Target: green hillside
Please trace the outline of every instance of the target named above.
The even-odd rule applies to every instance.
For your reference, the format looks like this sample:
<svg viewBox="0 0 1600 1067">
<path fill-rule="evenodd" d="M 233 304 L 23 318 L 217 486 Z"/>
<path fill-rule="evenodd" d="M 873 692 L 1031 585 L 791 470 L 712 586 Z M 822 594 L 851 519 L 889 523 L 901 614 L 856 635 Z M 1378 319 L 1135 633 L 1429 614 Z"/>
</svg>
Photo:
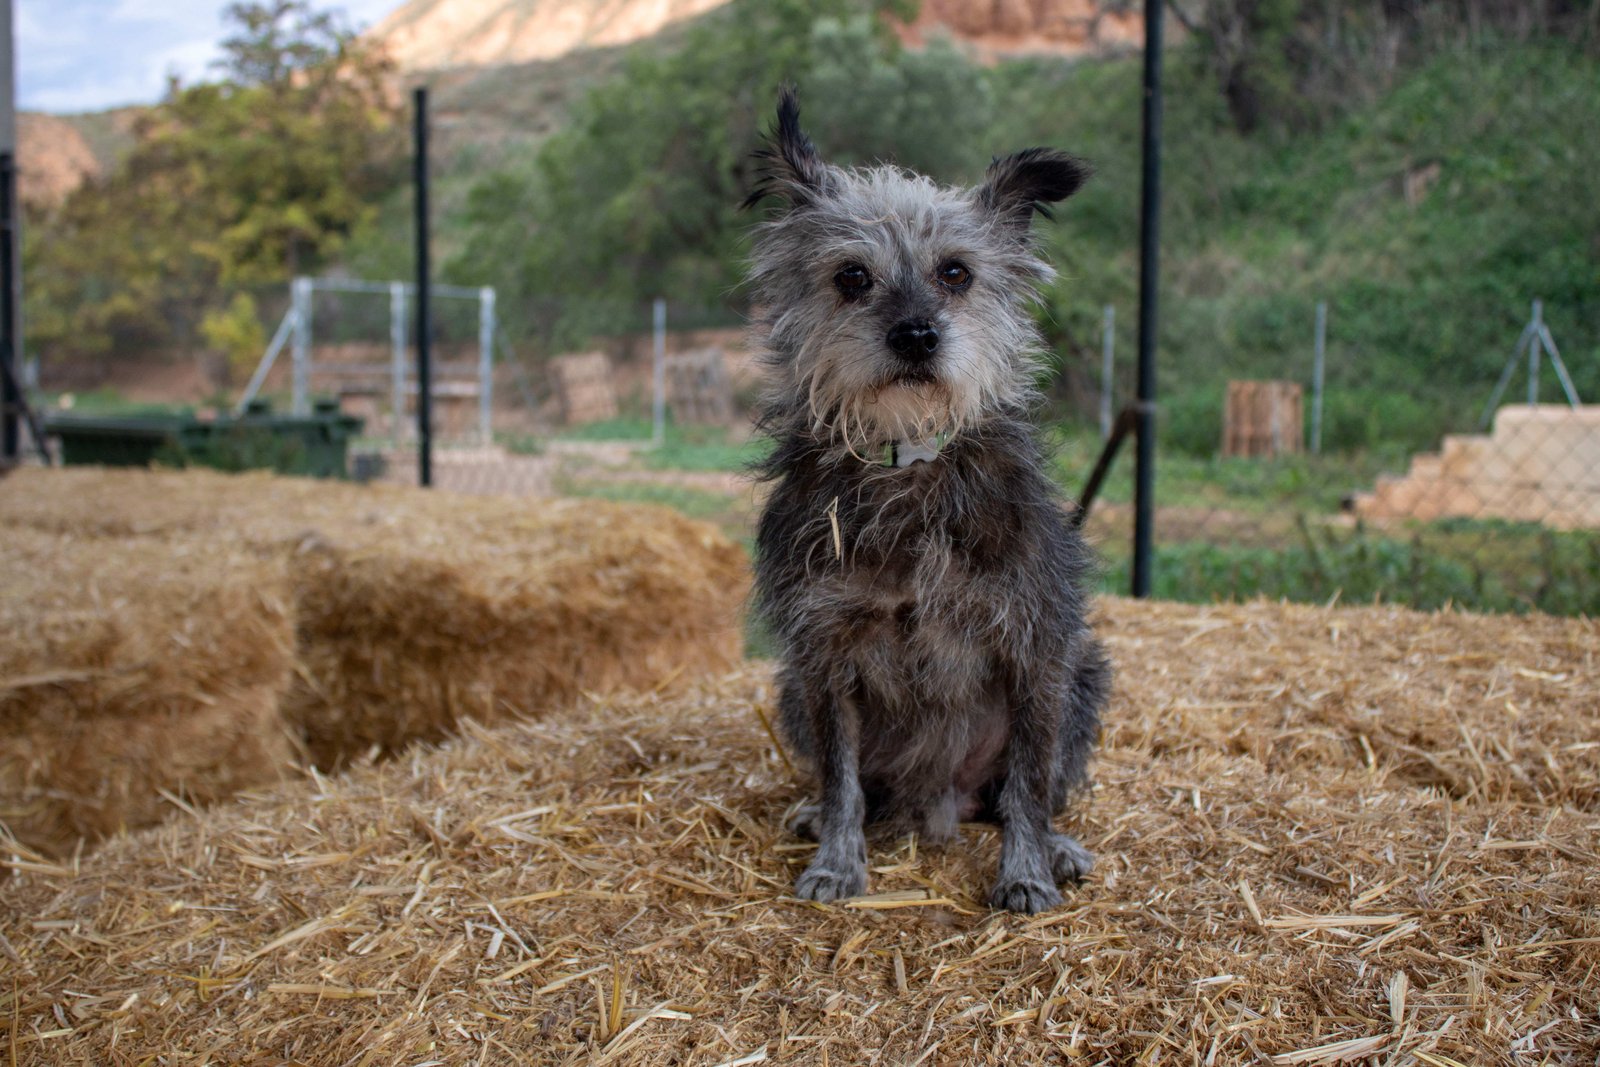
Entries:
<svg viewBox="0 0 1600 1067">
<path fill-rule="evenodd" d="M 1595 30 L 1600 0 L 1489 4 L 1473 22 L 1438 4 L 1387 14 L 1390 5 L 1196 0 L 1201 19 L 1168 50 L 1162 312 L 1162 432 L 1168 445 L 1201 456 L 1216 449 L 1224 382 L 1235 377 L 1309 378 L 1315 302 L 1331 304 L 1325 442 L 1332 451 L 1400 454 L 1434 445 L 1443 431 L 1472 428 L 1535 298 L 1540 298 L 1582 396 L 1600 398 L 1600 45 Z M 949 181 L 974 181 L 992 156 L 1032 144 L 1060 145 L 1093 161 L 1098 177 L 1041 230 L 1060 271 L 1039 316 L 1058 363 L 1049 389 L 1061 417 L 1091 418 L 1098 396 L 1101 308 L 1117 308 L 1120 394 L 1130 392 L 1135 313 L 1140 104 L 1139 57 L 979 63 L 949 39 L 906 50 L 880 15 L 913 9 L 908 0 L 739 0 L 636 44 L 533 64 L 434 73 L 435 254 L 445 281 L 497 286 L 508 341 L 530 360 L 644 325 L 648 300 L 667 297 L 676 323 L 734 323 L 745 310 L 741 263 L 753 215 L 737 207 L 754 179 L 751 163 L 781 83 L 799 86 L 808 127 L 827 156 L 845 164 L 890 159 Z M 113 173 L 25 231 L 31 342 L 49 364 L 189 351 L 235 337 L 238 363 L 253 359 L 291 273 L 339 270 L 376 279 L 410 275 L 412 239 L 404 112 L 322 72 L 327 102 L 304 106 L 302 84 L 195 86 L 157 108 L 141 143 Z M 89 129 L 97 151 L 111 152 L 123 127 L 100 115 Z M 1208 27 L 1242 17 L 1246 46 Z"/>
<path fill-rule="evenodd" d="M 1216 446 L 1223 384 L 1230 376 L 1309 378 L 1314 303 L 1331 303 L 1326 442 L 1331 448 L 1420 447 L 1474 423 L 1536 296 L 1540 297 L 1582 396 L 1600 396 L 1600 138 L 1579 132 L 1600 130 L 1600 61 L 1580 43 L 1551 36 L 1516 40 L 1485 36 L 1430 46 L 1382 87 L 1324 109 L 1324 115 L 1237 131 L 1196 42 L 1173 47 L 1167 61 L 1162 354 L 1168 443 L 1202 453 Z M 442 164 L 457 186 L 441 237 L 452 279 L 499 285 L 519 341 L 559 345 L 661 292 L 686 306 L 740 305 L 739 262 L 750 217 L 734 207 L 749 172 L 742 161 L 767 123 L 774 86 L 787 79 L 800 85 L 808 123 L 824 152 L 847 162 L 893 157 L 949 180 L 971 180 L 991 155 L 1035 142 L 1062 145 L 1093 160 L 1099 176 L 1047 229 L 1060 276 L 1041 318 L 1062 363 L 1056 394 L 1066 412 L 1091 410 L 1098 369 L 1100 307 L 1117 305 L 1120 351 L 1131 364 L 1136 287 L 1139 103 L 1139 60 L 1037 60 L 976 67 L 950 45 L 905 53 L 841 3 L 798 26 L 776 26 L 799 5 L 736 5 L 691 27 L 669 48 L 637 48 L 575 105 L 560 133 L 493 166 Z M 496 72 L 495 96 L 516 98 L 516 67 Z M 403 269 L 403 242 L 395 241 L 386 268 Z"/>
<path fill-rule="evenodd" d="M 1405 76 L 1390 91 L 1318 129 L 1243 138 L 1229 129 L 1217 103 L 1174 56 L 1165 153 L 1163 381 L 1173 442 L 1200 451 L 1215 447 L 1221 388 L 1226 377 L 1309 378 L 1314 303 L 1330 303 L 1327 443 L 1338 449 L 1389 439 L 1415 448 L 1430 444 L 1445 430 L 1472 428 L 1536 297 L 1541 297 L 1582 396 L 1600 397 L 1600 167 L 1600 141 L 1575 131 L 1600 129 L 1600 62 L 1567 44 L 1544 42 L 1447 51 Z M 1062 70 L 1038 96 L 1032 133 L 1046 138 L 1051 115 L 1069 116 L 1060 139 L 1098 160 L 1102 175 L 1051 236 L 1066 276 L 1051 300 L 1062 340 L 1092 341 L 1103 301 L 1131 311 L 1135 295 L 1138 71 L 1131 62 Z"/>
</svg>

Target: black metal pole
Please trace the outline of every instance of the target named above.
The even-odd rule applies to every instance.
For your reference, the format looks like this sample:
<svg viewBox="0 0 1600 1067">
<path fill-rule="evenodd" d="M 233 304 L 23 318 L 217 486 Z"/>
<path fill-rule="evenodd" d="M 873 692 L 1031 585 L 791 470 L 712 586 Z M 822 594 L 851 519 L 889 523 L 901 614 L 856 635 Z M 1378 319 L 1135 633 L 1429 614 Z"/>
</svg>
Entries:
<svg viewBox="0 0 1600 1067">
<path fill-rule="evenodd" d="M 1138 360 L 1137 393 L 1139 424 L 1135 487 L 1135 511 L 1131 593 L 1136 597 L 1148 597 L 1151 589 L 1156 435 L 1156 378 L 1157 302 L 1159 251 L 1162 31 L 1164 0 L 1145 0 L 1145 45 L 1143 75 L 1143 121 Z"/>
<path fill-rule="evenodd" d="M 17 146 L 15 114 L 15 80 L 12 0 L 0 0 L 0 359 L 7 373 L 0 373 L 0 465 L 13 465 L 20 460 L 20 427 L 23 399 L 19 386 L 21 375 L 22 349 L 20 306 L 21 281 L 19 266 L 20 247 L 15 175 L 15 154 Z"/>
<path fill-rule="evenodd" d="M 417 298 L 416 320 L 418 361 L 417 410 L 419 437 L 419 483 L 425 487 L 432 485 L 431 360 L 431 319 L 429 245 L 427 88 L 419 87 L 414 90 L 415 120 L 415 161 L 414 165 Z"/>
<path fill-rule="evenodd" d="M 17 240 L 14 157 L 8 149 L 0 153 L 0 365 L 0 436 L 0 466 L 16 465 L 21 455 L 20 425 L 24 399 L 19 388 L 21 343 L 18 311 Z"/>
</svg>

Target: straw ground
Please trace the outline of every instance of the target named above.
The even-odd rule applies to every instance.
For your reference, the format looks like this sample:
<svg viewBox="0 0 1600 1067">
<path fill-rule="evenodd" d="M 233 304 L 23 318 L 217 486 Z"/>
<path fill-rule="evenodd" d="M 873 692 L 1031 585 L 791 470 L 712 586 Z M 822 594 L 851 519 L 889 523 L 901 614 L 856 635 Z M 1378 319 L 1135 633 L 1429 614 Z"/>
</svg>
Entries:
<svg viewBox="0 0 1600 1067">
<path fill-rule="evenodd" d="M 809 849 L 778 828 L 804 787 L 766 729 L 773 687 L 768 667 L 756 663 L 678 696 L 600 700 L 536 722 L 506 723 L 332 778 L 314 775 L 112 843 L 74 864 L 53 864 L 16 847 L 0 897 L 0 1045 L 19 1063 L 543 1064 L 548 1063 L 1372 1064 L 1427 1065 L 1593 1064 L 1600 1049 L 1600 738 L 1593 687 L 1599 634 L 1593 622 L 1253 604 L 1202 608 L 1106 601 L 1099 622 L 1120 669 L 1092 797 L 1064 826 L 1099 854 L 1098 868 L 1062 909 L 1027 920 L 980 905 L 997 846 L 993 830 L 968 826 L 965 847 L 935 853 L 907 840 L 872 853 L 875 896 L 832 907 L 794 900 L 788 890 Z"/>
</svg>

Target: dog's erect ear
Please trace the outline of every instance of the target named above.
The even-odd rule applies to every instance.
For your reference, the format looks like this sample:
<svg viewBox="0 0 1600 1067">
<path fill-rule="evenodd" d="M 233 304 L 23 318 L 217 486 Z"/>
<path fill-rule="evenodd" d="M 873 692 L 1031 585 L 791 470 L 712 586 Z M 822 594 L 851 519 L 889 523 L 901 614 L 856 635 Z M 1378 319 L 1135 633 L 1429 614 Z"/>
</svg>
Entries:
<svg viewBox="0 0 1600 1067">
<path fill-rule="evenodd" d="M 793 206 L 800 206 L 825 194 L 830 180 L 828 167 L 819 156 L 814 145 L 799 126 L 799 105 L 794 89 L 788 85 L 781 90 L 777 112 L 777 127 L 767 145 L 755 153 L 760 165 L 761 176 L 743 205 L 749 208 L 771 194 L 783 198 Z"/>
<path fill-rule="evenodd" d="M 1061 201 L 1073 194 L 1092 175 L 1092 169 L 1086 162 L 1059 151 L 1047 148 L 1029 148 L 993 162 L 987 172 L 986 179 L 978 194 L 979 203 L 1002 216 L 1006 221 L 1023 229 L 1027 228 L 1035 211 L 1050 218 L 1049 204 Z"/>
</svg>

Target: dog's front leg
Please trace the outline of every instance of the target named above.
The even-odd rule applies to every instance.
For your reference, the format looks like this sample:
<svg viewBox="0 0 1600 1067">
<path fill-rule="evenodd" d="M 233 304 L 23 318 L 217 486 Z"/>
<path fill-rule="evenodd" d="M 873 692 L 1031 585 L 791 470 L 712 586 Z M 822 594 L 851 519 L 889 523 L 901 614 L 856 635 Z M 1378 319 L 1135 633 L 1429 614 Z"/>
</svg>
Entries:
<svg viewBox="0 0 1600 1067">
<path fill-rule="evenodd" d="M 1052 869 L 1053 835 L 1050 806 L 1052 763 L 1055 744 L 1054 721 L 1039 698 L 1025 691 L 1013 694 L 1013 716 L 996 811 L 1003 828 L 998 878 L 988 897 L 991 907 L 1032 914 L 1060 905 L 1062 901 Z"/>
<path fill-rule="evenodd" d="M 818 852 L 795 884 L 795 895 L 801 898 L 827 902 L 861 894 L 866 886 L 865 800 L 859 777 L 859 710 L 856 700 L 843 686 L 813 686 L 808 695 L 821 793 L 814 823 L 818 840 Z"/>
</svg>

